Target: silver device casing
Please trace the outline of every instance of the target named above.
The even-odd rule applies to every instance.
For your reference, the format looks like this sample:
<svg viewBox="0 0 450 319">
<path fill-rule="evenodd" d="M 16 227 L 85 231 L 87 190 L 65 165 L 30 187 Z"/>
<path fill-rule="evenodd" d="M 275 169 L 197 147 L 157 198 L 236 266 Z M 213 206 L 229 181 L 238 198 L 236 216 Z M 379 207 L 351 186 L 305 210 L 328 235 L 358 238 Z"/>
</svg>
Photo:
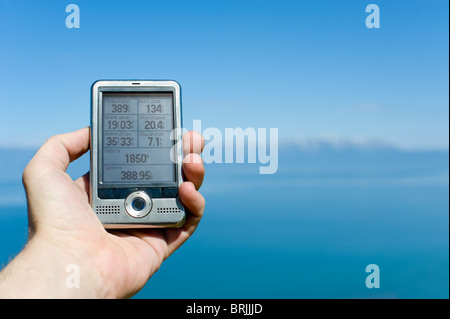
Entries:
<svg viewBox="0 0 450 319">
<path fill-rule="evenodd" d="M 176 81 L 156 80 L 100 80 L 93 83 L 91 94 L 91 159 L 90 182 L 90 200 L 92 208 L 105 228 L 114 229 L 137 228 L 170 227 L 179 227 L 183 225 L 186 218 L 185 209 L 178 197 L 174 198 L 153 198 L 148 193 L 140 194 L 142 188 L 131 183 L 121 188 L 134 189 L 126 199 L 102 199 L 98 197 L 99 175 L 101 168 L 101 150 L 102 142 L 101 135 L 103 122 L 102 117 L 102 92 L 143 93 L 160 92 L 171 92 L 173 96 L 173 107 L 175 139 L 174 153 L 177 190 L 182 182 L 182 155 L 181 130 L 182 126 L 181 119 L 181 87 Z M 130 200 L 140 195 L 150 209 L 150 212 L 144 216 L 139 216 L 139 212 L 129 212 Z M 149 187 L 165 186 L 149 182 Z"/>
</svg>

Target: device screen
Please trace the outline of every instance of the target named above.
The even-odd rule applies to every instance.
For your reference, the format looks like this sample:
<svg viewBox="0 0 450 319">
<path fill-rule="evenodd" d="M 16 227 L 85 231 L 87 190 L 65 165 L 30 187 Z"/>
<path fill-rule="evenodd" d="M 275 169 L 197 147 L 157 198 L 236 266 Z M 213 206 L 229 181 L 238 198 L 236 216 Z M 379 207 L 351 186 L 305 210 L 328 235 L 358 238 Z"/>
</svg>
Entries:
<svg viewBox="0 0 450 319">
<path fill-rule="evenodd" d="M 173 93 L 115 93 L 103 92 L 102 99 L 102 127 L 101 131 L 102 149 L 101 155 L 102 171 L 100 180 L 101 184 L 126 184 L 147 185 L 153 183 L 172 183 L 176 182 L 175 164 L 171 161 L 171 152 L 175 142 L 169 137 L 174 127 L 173 112 Z"/>
</svg>

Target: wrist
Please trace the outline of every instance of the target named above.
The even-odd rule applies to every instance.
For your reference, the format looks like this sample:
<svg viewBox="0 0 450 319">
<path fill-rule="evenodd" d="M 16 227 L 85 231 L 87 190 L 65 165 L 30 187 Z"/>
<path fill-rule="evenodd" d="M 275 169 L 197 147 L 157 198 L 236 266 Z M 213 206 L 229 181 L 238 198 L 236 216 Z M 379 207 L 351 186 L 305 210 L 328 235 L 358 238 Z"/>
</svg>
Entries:
<svg viewBox="0 0 450 319">
<path fill-rule="evenodd" d="M 44 238 L 35 235 L 27 244 L 23 251 L 0 273 L 0 296 L 4 297 L 19 298 L 103 298 L 108 296 L 102 279 L 93 266 L 89 264 L 90 258 L 86 258 L 86 253 L 82 250 L 67 249 Z"/>
</svg>

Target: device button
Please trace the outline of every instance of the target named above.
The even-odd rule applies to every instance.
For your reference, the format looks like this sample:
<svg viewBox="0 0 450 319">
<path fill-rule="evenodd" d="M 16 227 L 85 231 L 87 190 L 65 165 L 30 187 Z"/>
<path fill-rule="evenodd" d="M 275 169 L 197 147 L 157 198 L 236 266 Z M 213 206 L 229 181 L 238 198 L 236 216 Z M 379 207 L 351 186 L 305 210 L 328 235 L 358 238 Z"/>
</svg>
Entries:
<svg viewBox="0 0 450 319">
<path fill-rule="evenodd" d="M 143 199 L 138 197 L 133 200 L 131 204 L 132 208 L 136 211 L 141 211 L 145 208 L 146 204 L 144 200 Z"/>
<path fill-rule="evenodd" d="M 147 215 L 151 211 L 153 204 L 151 199 L 148 194 L 142 191 L 137 191 L 128 195 L 128 196 L 125 200 L 125 208 L 128 214 L 133 217 L 137 218 L 141 218 Z"/>
<path fill-rule="evenodd" d="M 97 191 L 98 198 L 103 199 L 114 199 L 114 193 L 113 189 L 107 188 L 98 188 Z"/>
<path fill-rule="evenodd" d="M 161 188 L 157 187 L 153 187 L 151 188 L 140 188 L 138 189 L 145 192 L 152 198 L 162 198 L 162 192 Z"/>
<path fill-rule="evenodd" d="M 178 195 L 178 188 L 166 187 L 167 188 L 163 188 L 163 197 L 166 198 L 176 198 Z"/>
<path fill-rule="evenodd" d="M 123 199 L 127 198 L 128 195 L 133 192 L 138 191 L 138 189 L 136 188 L 116 188 L 115 191 L 115 198 L 118 199 Z"/>
</svg>

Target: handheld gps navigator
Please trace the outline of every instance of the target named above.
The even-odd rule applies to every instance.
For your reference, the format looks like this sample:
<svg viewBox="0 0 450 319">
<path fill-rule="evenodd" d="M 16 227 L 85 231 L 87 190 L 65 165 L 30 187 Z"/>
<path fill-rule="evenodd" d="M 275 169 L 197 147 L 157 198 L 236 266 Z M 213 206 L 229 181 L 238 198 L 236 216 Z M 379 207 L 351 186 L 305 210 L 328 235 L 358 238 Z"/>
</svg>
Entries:
<svg viewBox="0 0 450 319">
<path fill-rule="evenodd" d="M 185 222 L 185 210 L 178 197 L 178 188 L 182 182 L 181 103 L 180 85 L 174 81 L 146 81 L 101 80 L 92 84 L 91 119 L 91 145 L 90 198 L 93 209 L 105 228 L 179 227 Z"/>
</svg>

